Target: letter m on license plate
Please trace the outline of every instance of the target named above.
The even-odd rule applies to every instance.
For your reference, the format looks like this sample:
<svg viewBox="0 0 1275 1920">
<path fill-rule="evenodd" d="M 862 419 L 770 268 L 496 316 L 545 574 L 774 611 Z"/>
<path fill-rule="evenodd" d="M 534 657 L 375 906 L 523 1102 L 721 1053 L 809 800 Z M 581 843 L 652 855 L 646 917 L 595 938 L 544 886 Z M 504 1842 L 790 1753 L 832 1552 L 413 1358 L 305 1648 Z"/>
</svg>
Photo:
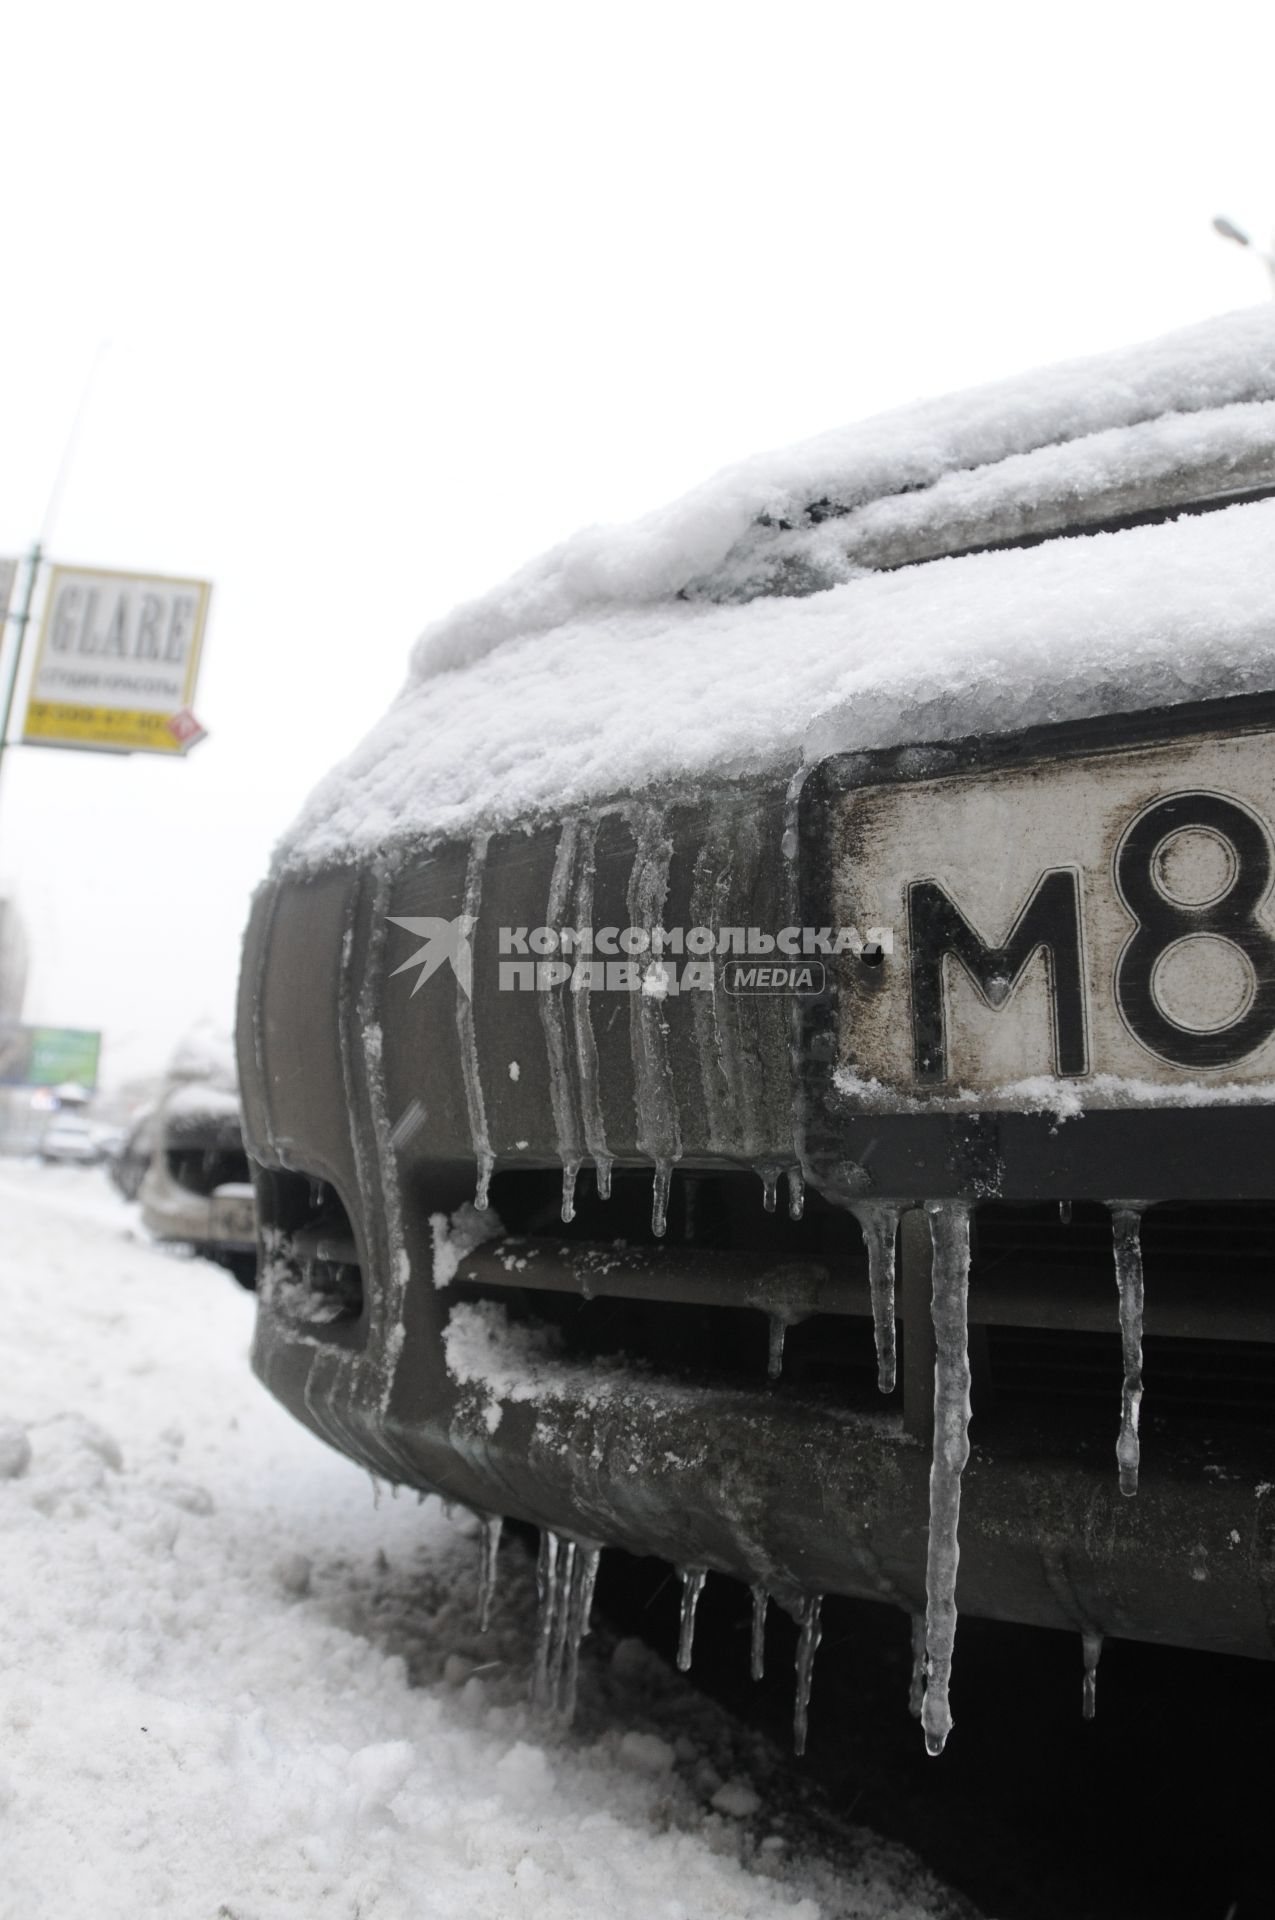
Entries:
<svg viewBox="0 0 1275 1920">
<path fill-rule="evenodd" d="M 1264 696 L 929 747 L 834 757 L 813 771 L 801 798 L 802 912 L 814 924 L 893 929 L 893 942 L 843 951 L 833 964 L 833 992 L 815 1020 L 820 1039 L 810 1057 L 834 1073 L 842 1090 L 881 1107 L 952 1099 L 976 1110 L 1040 1105 L 1043 1081 L 1074 1088 L 1089 1108 L 1200 1097 L 1191 1089 L 1275 1084 L 1275 704 Z"/>
</svg>

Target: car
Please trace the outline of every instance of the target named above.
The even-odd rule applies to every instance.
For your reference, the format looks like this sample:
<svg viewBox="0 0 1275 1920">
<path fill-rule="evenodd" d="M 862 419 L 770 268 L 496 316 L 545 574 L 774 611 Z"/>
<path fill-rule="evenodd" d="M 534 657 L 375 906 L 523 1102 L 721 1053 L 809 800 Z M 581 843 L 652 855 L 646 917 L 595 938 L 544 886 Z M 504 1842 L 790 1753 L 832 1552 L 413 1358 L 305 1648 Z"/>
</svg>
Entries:
<svg viewBox="0 0 1275 1920">
<path fill-rule="evenodd" d="M 915 407 L 734 468 L 634 528 L 589 530 L 427 632 L 392 711 L 305 804 L 254 903 L 241 972 L 238 1063 L 263 1243 L 254 1367 L 296 1418 L 379 1477 L 466 1503 L 483 1517 L 487 1573 L 504 1517 L 542 1530 L 538 1698 L 564 1703 L 601 1549 L 664 1557 L 682 1572 L 684 1665 L 707 1572 L 751 1587 L 758 1663 L 771 1599 L 800 1623 L 795 1730 L 801 1744 L 824 1594 L 889 1604 L 909 1622 L 912 1708 L 935 1755 L 948 1740 L 957 1612 L 1075 1632 L 1079 1700 L 1092 1713 L 1104 1635 L 1270 1658 L 1275 1525 L 1275 1313 L 1269 1281 L 1275 1223 L 1275 309 L 1253 307 L 1162 339 Z"/>
<path fill-rule="evenodd" d="M 59 1115 L 45 1128 L 39 1143 L 39 1156 L 45 1163 L 95 1165 L 103 1158 L 103 1148 L 99 1136 L 88 1122 L 78 1117 Z"/>
<path fill-rule="evenodd" d="M 256 1205 L 242 1135 L 238 1097 L 226 1088 L 199 1082 L 184 1082 L 170 1088 L 143 1124 L 152 1144 L 151 1157 L 136 1191 L 144 1227 L 159 1241 L 180 1244 L 227 1268 L 246 1289 L 255 1285 L 257 1258 Z"/>
<path fill-rule="evenodd" d="M 147 1102 L 132 1118 L 126 1130 L 121 1130 L 108 1156 L 108 1175 L 121 1196 L 130 1202 L 136 1199 L 155 1150 L 155 1103 Z"/>
</svg>

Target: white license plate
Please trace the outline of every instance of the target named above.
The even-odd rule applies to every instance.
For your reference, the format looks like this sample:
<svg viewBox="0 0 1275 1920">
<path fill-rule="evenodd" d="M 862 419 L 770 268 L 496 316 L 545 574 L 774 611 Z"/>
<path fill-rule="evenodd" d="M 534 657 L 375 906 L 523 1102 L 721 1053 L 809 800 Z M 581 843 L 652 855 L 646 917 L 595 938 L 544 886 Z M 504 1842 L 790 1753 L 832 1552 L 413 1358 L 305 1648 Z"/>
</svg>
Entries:
<svg viewBox="0 0 1275 1920">
<path fill-rule="evenodd" d="M 844 1079 L 912 1098 L 974 1094 L 980 1106 L 1031 1106 L 1042 1079 L 1071 1084 L 1090 1106 L 1116 1105 L 1196 1086 L 1255 1087 L 1275 1080 L 1275 734 L 1257 732 L 1026 761 L 944 777 L 853 787 L 837 802 L 831 905 L 841 925 L 893 929 L 893 947 L 874 965 L 856 958 L 842 972 L 838 1056 Z"/>
</svg>

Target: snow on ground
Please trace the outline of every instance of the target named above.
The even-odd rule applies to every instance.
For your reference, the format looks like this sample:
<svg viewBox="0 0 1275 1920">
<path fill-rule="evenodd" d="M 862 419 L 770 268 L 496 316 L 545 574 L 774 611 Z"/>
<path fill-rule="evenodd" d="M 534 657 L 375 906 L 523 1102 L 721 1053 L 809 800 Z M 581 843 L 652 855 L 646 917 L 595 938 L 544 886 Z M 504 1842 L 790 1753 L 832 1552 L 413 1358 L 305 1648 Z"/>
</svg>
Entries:
<svg viewBox="0 0 1275 1920">
<path fill-rule="evenodd" d="M 189 1917 L 193 1920 L 376 1920 L 612 1917 L 901 1920 L 953 1913 L 958 1905 L 904 1853 L 853 1830 L 818 1848 L 770 1793 L 760 1743 L 692 1696 L 641 1646 L 599 1638 L 585 1664 L 581 1719 L 573 1733 L 535 1719 L 525 1703 L 533 1588 L 528 1557 L 515 1539 L 502 1552 L 504 1588 L 492 1632 L 479 1637 L 472 1618 L 478 1555 L 470 1521 L 404 1499 L 373 1504 L 366 1478 L 291 1422 L 248 1373 L 252 1303 L 220 1269 L 149 1246 L 98 1172 L 0 1166 L 0 1880 L 0 1914 Z"/>
</svg>

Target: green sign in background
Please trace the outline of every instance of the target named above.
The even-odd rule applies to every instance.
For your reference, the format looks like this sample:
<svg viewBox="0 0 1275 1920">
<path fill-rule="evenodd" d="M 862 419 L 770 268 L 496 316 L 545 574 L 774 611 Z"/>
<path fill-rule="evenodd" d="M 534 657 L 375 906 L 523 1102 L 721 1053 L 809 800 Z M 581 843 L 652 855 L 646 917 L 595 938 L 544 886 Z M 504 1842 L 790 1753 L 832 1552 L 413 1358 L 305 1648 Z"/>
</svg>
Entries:
<svg viewBox="0 0 1275 1920">
<path fill-rule="evenodd" d="M 91 1092 L 96 1088 L 101 1037 L 98 1031 L 23 1026 L 7 1023 L 0 1027 L 0 1085 L 52 1088 L 67 1083 L 76 1083 Z"/>
</svg>

